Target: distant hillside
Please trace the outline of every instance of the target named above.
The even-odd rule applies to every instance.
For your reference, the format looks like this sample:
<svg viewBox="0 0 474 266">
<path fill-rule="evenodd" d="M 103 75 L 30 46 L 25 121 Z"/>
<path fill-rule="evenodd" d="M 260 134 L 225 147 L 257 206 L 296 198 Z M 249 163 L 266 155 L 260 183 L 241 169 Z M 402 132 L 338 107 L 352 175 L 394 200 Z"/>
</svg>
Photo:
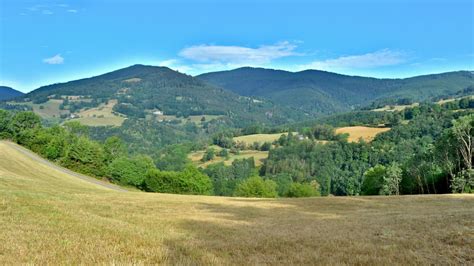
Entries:
<svg viewBox="0 0 474 266">
<path fill-rule="evenodd" d="M 25 98 L 37 104 L 44 103 L 51 99 L 60 100 L 66 99 L 61 108 L 72 112 L 84 108 L 94 108 L 111 100 L 117 100 L 113 110 L 128 117 L 143 118 L 152 113 L 158 113 L 167 116 L 175 116 L 180 117 L 208 115 L 225 116 L 237 123 L 261 122 L 271 124 L 287 122 L 292 115 L 288 108 L 280 108 L 267 101 L 261 101 L 238 95 L 230 91 L 222 89 L 204 82 L 196 78 L 177 72 L 165 67 L 159 67 L 139 65 L 135 65 L 95 77 L 57 84 L 42 87 L 27 94 Z"/>
<path fill-rule="evenodd" d="M 23 95 L 23 93 L 6 86 L 0 86 L 0 101 L 3 101 L 12 99 Z"/>
<path fill-rule="evenodd" d="M 198 78 L 211 84 L 225 88 L 243 96 L 255 96 L 267 98 L 277 103 L 296 108 L 315 114 L 321 113 L 328 114 L 348 110 L 352 108 L 367 105 L 375 100 L 387 98 L 408 98 L 415 101 L 422 101 L 431 99 L 440 95 L 450 95 L 474 85 L 474 72 L 463 71 L 435 74 L 403 79 L 380 79 L 364 77 L 343 75 L 329 72 L 314 70 L 309 70 L 298 72 L 245 67 L 229 71 L 216 72 L 199 75 Z"/>
</svg>

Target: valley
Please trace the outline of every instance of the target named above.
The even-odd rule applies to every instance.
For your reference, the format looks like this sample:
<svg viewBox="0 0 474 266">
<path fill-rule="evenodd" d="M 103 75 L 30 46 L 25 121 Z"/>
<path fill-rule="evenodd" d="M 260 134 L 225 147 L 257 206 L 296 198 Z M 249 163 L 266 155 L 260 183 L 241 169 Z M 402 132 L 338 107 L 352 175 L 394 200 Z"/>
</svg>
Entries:
<svg viewBox="0 0 474 266">
<path fill-rule="evenodd" d="M 473 247 L 470 238 L 474 209 L 474 198 L 470 195 L 446 195 L 379 197 L 356 197 L 293 199 L 258 199 L 160 194 L 136 192 L 118 192 L 87 182 L 44 165 L 0 142 L 0 225 L 0 261 L 5 264 L 33 263 L 37 264 L 86 263 L 140 263 L 220 265 L 225 264 L 306 264 L 317 261 L 324 264 L 337 263 L 381 264 L 404 263 L 428 263 L 434 260 L 440 263 L 468 263 L 474 259 L 471 251 Z"/>
</svg>

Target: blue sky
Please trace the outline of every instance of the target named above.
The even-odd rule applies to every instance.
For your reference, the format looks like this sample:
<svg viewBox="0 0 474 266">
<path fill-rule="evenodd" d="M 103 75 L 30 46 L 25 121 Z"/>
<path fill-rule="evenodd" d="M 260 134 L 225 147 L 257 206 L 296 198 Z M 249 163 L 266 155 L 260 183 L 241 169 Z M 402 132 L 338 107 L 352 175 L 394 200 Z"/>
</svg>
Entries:
<svg viewBox="0 0 474 266">
<path fill-rule="evenodd" d="M 348 74 L 381 77 L 402 77 L 457 70 L 474 70 L 474 9 L 472 0 L 408 0 L 350 1 L 346 0 L 320 1 L 274 1 L 262 0 L 246 1 L 205 1 L 83 0 L 68 1 L 0 0 L 0 85 L 8 85 L 25 92 L 43 85 L 91 76 L 135 64 L 163 65 L 191 75 L 246 66 L 274 68 L 295 71 L 306 69 L 318 69 Z"/>
</svg>

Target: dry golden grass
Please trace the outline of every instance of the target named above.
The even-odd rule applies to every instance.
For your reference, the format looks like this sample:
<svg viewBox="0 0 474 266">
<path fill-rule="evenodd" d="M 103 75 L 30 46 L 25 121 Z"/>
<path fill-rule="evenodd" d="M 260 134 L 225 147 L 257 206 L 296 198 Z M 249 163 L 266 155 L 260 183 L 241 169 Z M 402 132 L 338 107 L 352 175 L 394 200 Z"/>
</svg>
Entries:
<svg viewBox="0 0 474 266">
<path fill-rule="evenodd" d="M 338 197 L 295 199 L 255 199 L 157 194 L 150 194 L 138 192 L 115 192 L 81 180 L 40 164 L 0 142 L 0 264 L 4 265 L 33 263 L 38 264 L 189 264 L 216 265 L 231 264 L 238 265 L 261 264 L 357 264 L 361 265 L 454 264 L 471 264 L 474 259 L 474 196 L 469 195 L 406 196 L 396 197 Z"/>
<path fill-rule="evenodd" d="M 255 142 L 261 143 L 268 142 L 272 142 L 279 139 L 282 135 L 286 135 L 288 133 L 277 133 L 273 134 L 258 134 L 246 135 L 232 138 L 236 142 L 243 142 L 247 145 L 251 145 Z"/>
<path fill-rule="evenodd" d="M 407 108 L 410 108 L 415 107 L 419 105 L 419 103 L 414 103 L 410 105 L 387 105 L 381 108 L 373 109 L 372 111 L 380 112 L 383 111 L 401 111 Z"/>
<path fill-rule="evenodd" d="M 132 78 L 124 80 L 124 82 L 133 83 L 139 82 L 142 80 L 139 78 Z"/>
<path fill-rule="evenodd" d="M 474 97 L 472 94 L 471 96 L 465 97 L 452 98 L 439 100 L 437 103 L 437 104 L 441 105 L 451 102 L 455 102 L 453 101 L 459 100 L 463 98 L 465 98 L 474 99 Z"/>
<path fill-rule="evenodd" d="M 362 138 L 364 141 L 369 142 L 373 140 L 377 134 L 388 131 L 391 129 L 389 128 L 376 128 L 360 126 L 354 126 L 350 127 L 347 127 L 337 128 L 336 131 L 337 134 L 342 134 L 346 133 L 349 134 L 348 142 L 357 142 Z"/>
<path fill-rule="evenodd" d="M 84 125 L 93 126 L 121 126 L 126 117 L 119 116 L 113 113 L 113 108 L 116 103 L 117 105 L 117 100 L 109 100 L 108 104 L 102 104 L 95 108 L 91 108 L 87 110 L 82 110 L 77 114 L 80 118 L 72 119 L 74 121 L 78 121 Z"/>
<path fill-rule="evenodd" d="M 31 102 L 23 102 L 19 103 L 13 102 L 9 102 L 12 104 L 20 104 L 30 106 L 33 108 L 33 111 L 43 118 L 48 119 L 52 119 L 56 118 L 59 119 L 61 114 L 67 114 L 70 112 L 66 110 L 60 110 L 59 107 L 63 102 L 63 100 L 53 99 L 51 99 L 47 101 L 47 102 L 39 104 L 34 104 Z"/>
</svg>

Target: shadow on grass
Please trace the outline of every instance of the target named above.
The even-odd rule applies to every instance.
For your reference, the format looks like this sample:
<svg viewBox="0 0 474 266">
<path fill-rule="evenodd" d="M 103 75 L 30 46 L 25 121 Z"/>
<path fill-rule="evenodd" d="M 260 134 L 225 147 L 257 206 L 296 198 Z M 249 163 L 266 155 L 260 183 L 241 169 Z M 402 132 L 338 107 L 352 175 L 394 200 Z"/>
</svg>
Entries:
<svg viewBox="0 0 474 266">
<path fill-rule="evenodd" d="M 472 217 L 472 201 L 464 200 L 462 205 L 455 199 L 446 198 L 435 200 L 424 197 L 367 197 L 361 198 L 346 197 L 342 198 L 292 199 L 279 200 L 269 199 L 226 199 L 221 203 L 200 202 L 196 204 L 199 215 L 190 214 L 189 218 L 175 225 L 187 233 L 182 238 L 166 241 L 170 262 L 181 264 L 235 264 L 239 265 L 270 264 L 394 264 L 425 264 L 435 261 L 442 264 L 463 263 L 472 261 L 471 249 L 464 235 Z M 466 243 L 463 245 L 449 244 L 445 239 L 453 239 L 453 243 Z M 445 207 L 440 213 L 440 203 Z"/>
</svg>

